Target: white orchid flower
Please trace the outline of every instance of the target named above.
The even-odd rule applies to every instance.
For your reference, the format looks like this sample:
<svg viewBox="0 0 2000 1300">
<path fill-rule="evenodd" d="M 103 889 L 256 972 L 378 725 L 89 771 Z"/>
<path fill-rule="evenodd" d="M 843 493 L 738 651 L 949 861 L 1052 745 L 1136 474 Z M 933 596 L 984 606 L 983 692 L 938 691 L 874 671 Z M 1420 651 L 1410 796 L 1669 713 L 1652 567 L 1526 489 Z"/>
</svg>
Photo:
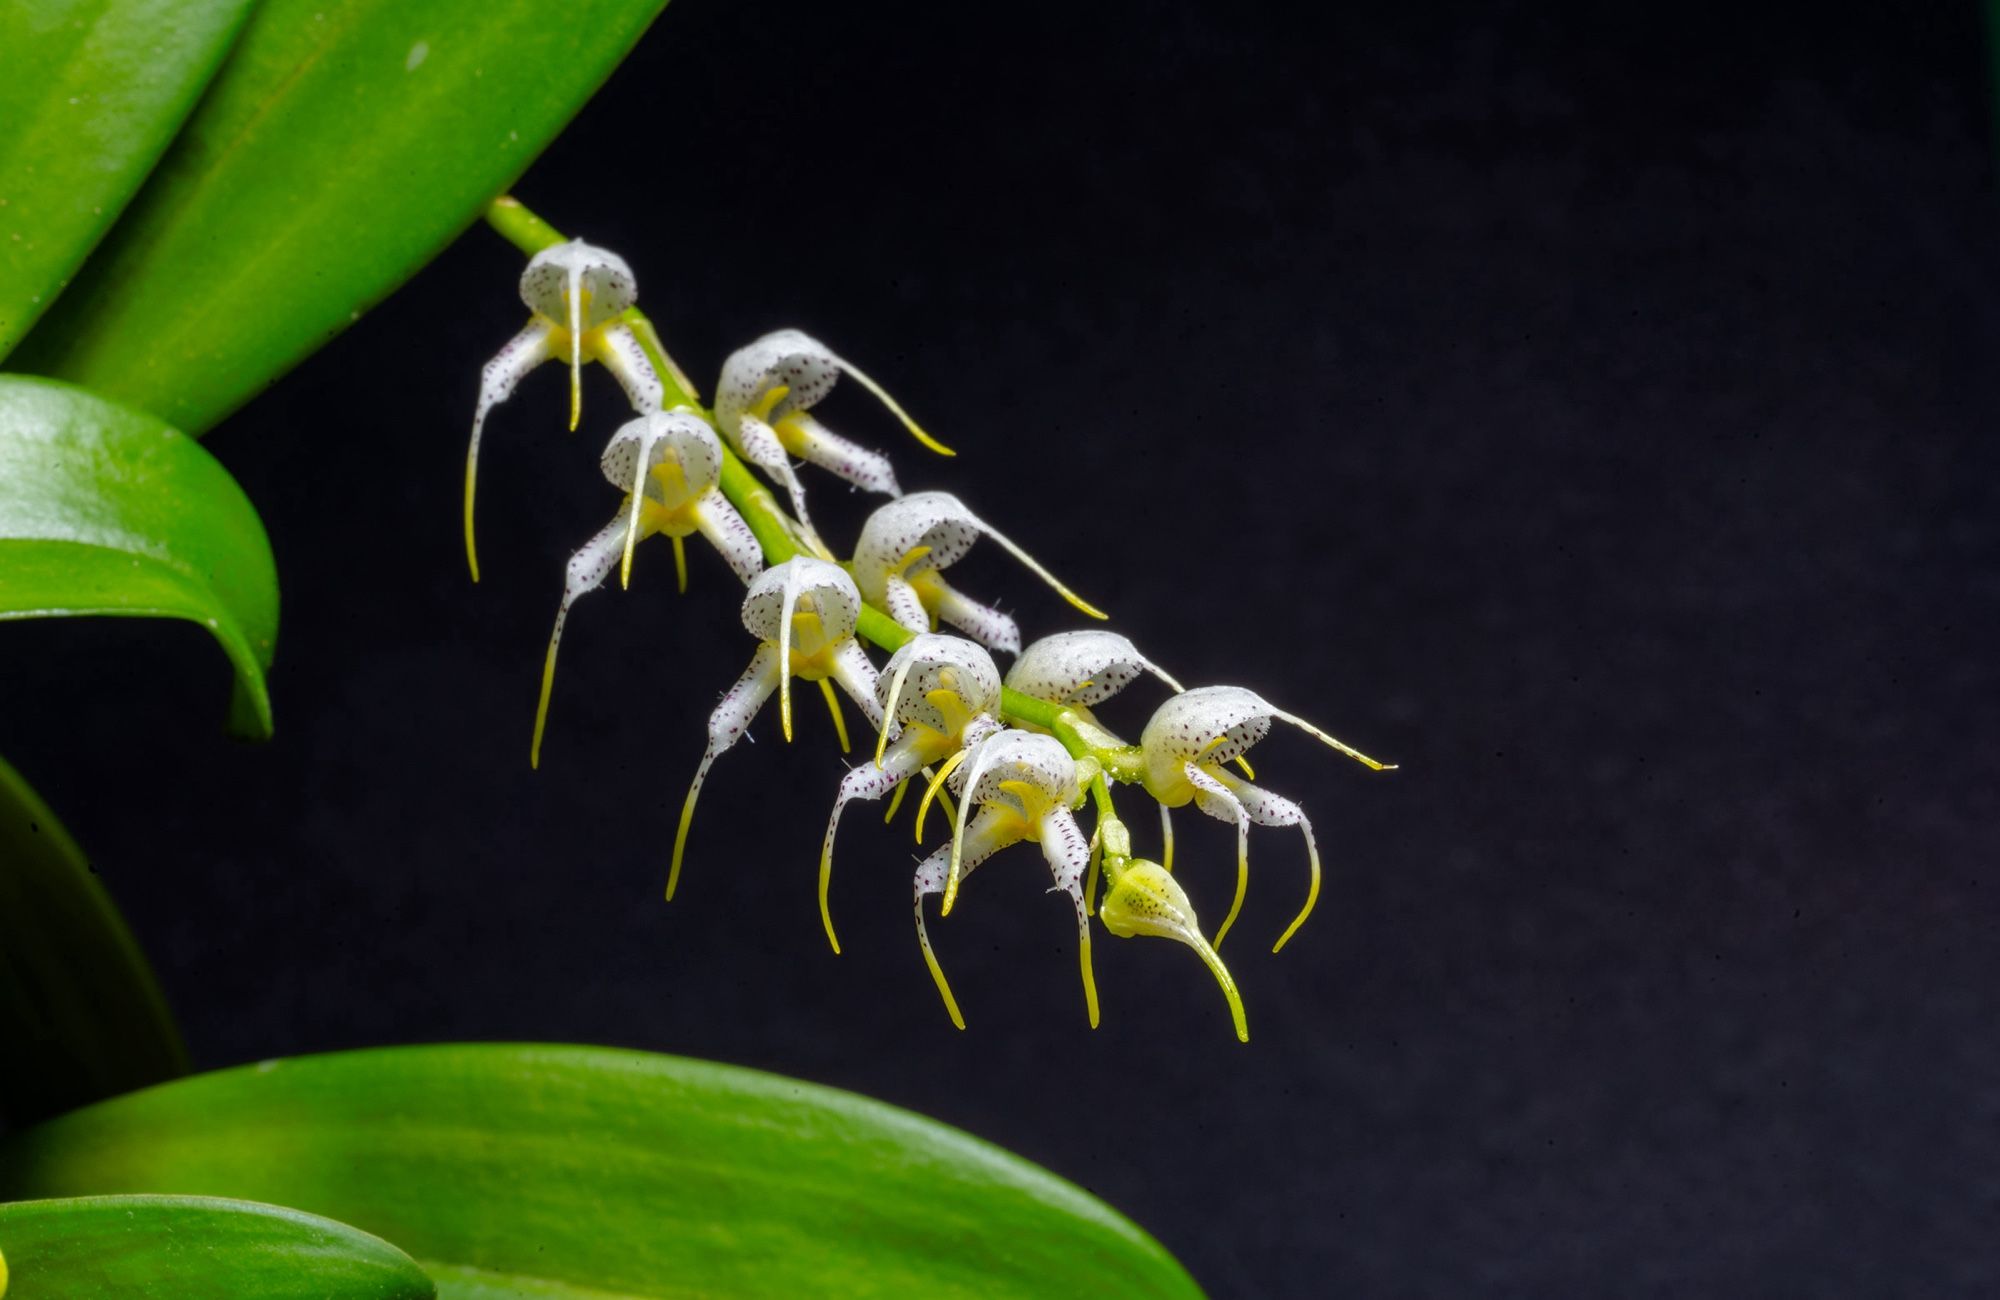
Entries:
<svg viewBox="0 0 2000 1300">
<path fill-rule="evenodd" d="M 1185 891 L 1161 864 L 1141 859 L 1130 860 L 1112 885 L 1097 914 L 1109 932 L 1120 937 L 1149 936 L 1171 938 L 1194 949 L 1217 980 L 1229 1005 L 1238 1040 L 1249 1041 L 1245 1010 L 1238 989 L 1213 946 L 1203 936 Z"/>
<path fill-rule="evenodd" d="M 1073 904 L 1079 939 L 1079 958 L 1090 1024 L 1096 1028 L 1099 1018 L 1083 885 L 1090 858 L 1090 843 L 1071 814 L 1095 773 L 1093 762 L 1077 763 L 1054 737 L 1020 730 L 1002 730 L 983 740 L 959 770 L 942 778 L 957 777 L 967 813 L 961 815 L 951 843 L 941 847 L 916 868 L 913 884 L 915 921 L 922 953 L 953 1021 L 962 1030 L 966 1025 L 931 945 L 924 918 L 924 898 L 944 894 L 943 914 L 948 915 L 960 880 L 996 851 L 1027 839 L 1040 844 L 1054 880 L 1053 891 L 1067 892 Z"/>
<path fill-rule="evenodd" d="M 1235 825 L 1238 833 L 1238 878 L 1235 899 L 1215 938 L 1218 947 L 1239 913 L 1247 887 L 1248 825 L 1299 826 L 1304 836 L 1310 862 L 1310 886 L 1306 904 L 1273 946 L 1273 953 L 1281 949 L 1310 913 L 1321 889 L 1321 865 L 1311 825 L 1298 805 L 1226 771 L 1223 765 L 1235 761 L 1245 767 L 1244 752 L 1269 732 L 1273 718 L 1288 722 L 1377 771 L 1392 767 L 1366 756 L 1308 722 L 1273 705 L 1243 687 L 1215 686 L 1194 689 L 1168 699 L 1155 713 L 1141 735 L 1145 788 L 1161 805 L 1167 864 L 1171 865 L 1171 824 L 1166 810 L 1193 802 L 1203 813 Z"/>
<path fill-rule="evenodd" d="M 1107 616 L 1078 597 L 1021 548 L 971 512 L 956 496 L 941 492 L 923 492 L 903 497 L 876 510 L 865 524 L 855 550 L 853 567 L 858 587 L 870 602 L 886 610 L 899 625 L 916 632 L 932 631 L 937 620 L 956 628 L 990 648 L 1014 653 L 1021 645 L 1018 626 L 1010 616 L 964 597 L 945 582 L 941 571 L 964 556 L 981 534 L 993 539 L 1079 610 L 1100 620 Z"/>
<path fill-rule="evenodd" d="M 873 762 L 851 768 L 841 782 L 825 835 L 820 865 L 819 900 L 823 922 L 835 953 L 841 952 L 830 915 L 829 898 L 833 843 L 844 808 L 855 799 L 877 800 L 929 766 L 959 756 L 1000 726 L 1001 676 L 991 656 L 980 645 L 956 636 L 924 633 L 910 639 L 893 654 L 879 675 L 876 691 L 883 713 Z M 889 744 L 890 727 L 900 726 L 900 734 Z"/>
<path fill-rule="evenodd" d="M 635 411 L 643 415 L 661 410 L 665 388 L 633 327 L 617 319 L 636 302 L 636 283 L 627 263 L 615 253 L 575 239 L 538 252 L 528 264 L 520 280 L 520 297 L 533 314 L 530 323 L 484 366 L 468 453 L 464 492 L 464 529 L 468 560 L 474 582 L 478 577 L 473 517 L 478 457 L 485 420 L 493 407 L 508 399 L 522 378 L 545 361 L 566 357 L 571 371 L 570 429 L 574 432 L 581 415 L 581 367 L 587 360 L 601 361 L 623 387 Z M 654 338 L 650 340 L 685 392 L 695 391 Z"/>
<path fill-rule="evenodd" d="M 1065 706 L 1094 722 L 1093 707 L 1115 696 L 1143 672 L 1152 674 L 1179 694 L 1186 688 L 1142 654 L 1127 637 L 1105 629 L 1087 629 L 1045 636 L 1025 647 L 1007 674 L 1004 685 L 1027 696 Z"/>
<path fill-rule="evenodd" d="M 697 532 L 708 538 L 743 582 L 752 582 L 763 568 L 762 552 L 747 523 L 718 489 L 723 454 L 715 434 L 700 418 L 682 409 L 668 413 L 643 416 L 622 426 L 609 442 L 599 463 L 606 480 L 630 493 L 613 519 L 570 558 L 566 570 L 564 595 L 549 639 L 531 749 L 531 765 L 538 768 L 560 641 L 567 618 L 577 599 L 599 588 L 622 553 L 628 576 L 634 542 L 661 532 L 673 540 L 680 589 L 685 592 L 687 577 L 684 537 Z"/>
<path fill-rule="evenodd" d="M 717 424 L 734 449 L 748 461 L 766 470 L 786 486 L 801 524 L 810 528 L 802 486 L 790 461 L 793 455 L 826 469 L 864 490 L 899 496 L 900 491 L 888 459 L 831 432 L 809 410 L 831 392 L 843 372 L 869 391 L 924 445 L 943 456 L 956 454 L 926 433 L 880 385 L 817 340 L 794 328 L 768 333 L 726 359 L 718 385 L 715 413 Z"/>
<path fill-rule="evenodd" d="M 676 835 L 666 897 L 673 896 L 698 795 L 713 761 L 741 738 L 774 689 L 780 693 L 782 728 L 788 742 L 792 737 L 790 684 L 793 676 L 820 683 L 844 752 L 849 748 L 845 725 L 833 686 L 836 682 L 874 726 L 883 725 L 876 670 L 854 635 L 862 602 L 851 578 L 836 564 L 801 555 L 767 570 L 752 582 L 741 609 L 744 627 L 760 642 L 748 669 L 724 696 L 708 720 L 708 744 L 689 789 Z"/>
</svg>

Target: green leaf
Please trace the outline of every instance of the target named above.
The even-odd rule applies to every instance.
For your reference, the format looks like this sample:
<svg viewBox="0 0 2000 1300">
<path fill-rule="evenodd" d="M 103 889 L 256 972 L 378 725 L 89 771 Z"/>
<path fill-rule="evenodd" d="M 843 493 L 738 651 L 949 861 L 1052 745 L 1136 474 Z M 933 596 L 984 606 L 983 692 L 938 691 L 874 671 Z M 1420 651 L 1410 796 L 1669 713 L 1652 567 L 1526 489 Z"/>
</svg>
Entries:
<svg viewBox="0 0 2000 1300">
<path fill-rule="evenodd" d="M 24 368 L 72 380 L 200 433 L 326 342 L 428 261 L 514 181 L 628 51 L 666 0 L 566 0 L 562 3 L 495 3 L 491 0 L 269 0 L 252 18 L 223 70 L 148 184 L 58 307 L 30 337 L 18 356 Z M 629 137 L 636 158 L 646 158 L 651 132 L 634 122 Z"/>
<path fill-rule="evenodd" d="M 1141 1229 L 1069 1183 L 960 1131 L 862 1097 L 772 1075 L 668 1056 L 574 1047 L 482 1045 L 384 1049 L 266 1063 L 172 1083 L 64 1116 L 0 1144 L 0 1198 L 148 1191 L 229 1195 L 293 1204 L 376 1232 L 410 1251 L 437 1280 L 446 1300 L 508 1296 L 601 1300 L 629 1297 L 866 1296 L 984 1297 L 1193 1297 L 1201 1294 L 1178 1264 Z"/>
<path fill-rule="evenodd" d="M 116 1196 L 0 1203 L 0 1288 L 10 1300 L 145 1300 L 165 1296 L 222 1300 L 426 1300 L 436 1294 L 432 1283 L 410 1257 L 385 1241 L 337 1222 L 285 1208 L 242 1201 L 194 1197 Z"/>
<path fill-rule="evenodd" d="M 9 237 L 0 241 L 0 359 L 4 357 L 56 296 L 127 202 L 186 117 L 249 11 L 250 0 L 10 0 L 0 6 L 0 49 L 7 52 L 7 73 L 0 81 L 0 227 Z"/>
<path fill-rule="evenodd" d="M 278 596 L 274 563 L 261 522 L 246 496 L 223 468 L 193 440 L 159 420 L 53 381 L 0 374 L 0 619 L 93 614 L 177 617 L 201 623 L 215 636 L 236 670 L 230 724 L 238 734 L 265 738 L 272 730 L 265 673 L 271 662 L 277 630 Z"/>
<path fill-rule="evenodd" d="M 174 1023 L 146 961 L 83 854 L 48 807 L 6 762 L 0 759 L 0 1034 L 8 1061 L 25 1064 L 0 1069 L 0 1116 L 18 1125 L 185 1073 L 186 1061 Z"/>
</svg>

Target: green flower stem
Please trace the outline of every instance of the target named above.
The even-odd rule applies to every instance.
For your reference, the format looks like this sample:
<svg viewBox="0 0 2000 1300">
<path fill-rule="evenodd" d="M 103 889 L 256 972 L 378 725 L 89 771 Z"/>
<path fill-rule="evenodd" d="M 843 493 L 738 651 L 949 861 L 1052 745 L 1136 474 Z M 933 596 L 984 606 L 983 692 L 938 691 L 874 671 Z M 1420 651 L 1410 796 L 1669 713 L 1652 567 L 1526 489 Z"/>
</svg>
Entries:
<svg viewBox="0 0 2000 1300">
<path fill-rule="evenodd" d="M 529 257 L 565 241 L 566 237 L 543 219 L 510 195 L 503 195 L 488 206 L 484 216 L 489 226 Z"/>
<path fill-rule="evenodd" d="M 723 441 L 720 489 L 750 526 L 769 564 L 776 565 L 806 552 L 796 541 L 795 525 L 772 492 Z M 1094 756 L 1113 779 L 1127 784 L 1140 782 L 1144 768 L 1137 747 L 1094 744 L 1077 733 L 1072 712 L 1059 704 L 1030 697 L 1011 689 L 1003 689 L 1001 704 L 1004 719 L 1012 724 L 1037 726 L 1055 735 L 1074 757 Z M 485 214 L 488 225 L 529 257 L 566 240 L 557 229 L 509 195 L 492 202 Z M 620 317 L 630 323 L 664 385 L 663 407 L 687 406 L 713 425 L 713 414 L 675 380 L 675 369 L 661 351 L 652 324 L 636 306 Z M 858 619 L 858 634 L 885 651 L 894 652 L 914 635 L 877 607 L 864 604 Z M 1108 806 L 1108 789 L 1102 798 Z"/>
</svg>

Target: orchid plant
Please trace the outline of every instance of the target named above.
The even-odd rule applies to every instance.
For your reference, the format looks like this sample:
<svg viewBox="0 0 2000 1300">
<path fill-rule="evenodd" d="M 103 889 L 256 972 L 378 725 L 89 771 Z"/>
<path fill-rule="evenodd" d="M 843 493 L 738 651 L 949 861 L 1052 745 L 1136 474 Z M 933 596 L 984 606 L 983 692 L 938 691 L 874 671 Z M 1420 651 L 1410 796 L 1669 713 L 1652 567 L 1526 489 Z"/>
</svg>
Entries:
<svg viewBox="0 0 2000 1300">
<path fill-rule="evenodd" d="M 479 443 L 490 411 L 540 362 L 566 356 L 571 367 L 570 424 L 578 425 L 582 362 L 597 359 L 616 377 L 637 416 L 614 432 L 600 459 L 607 481 L 624 495 L 611 520 L 571 558 L 547 656 L 529 758 L 539 764 L 558 643 L 571 606 L 619 566 L 628 583 L 634 545 L 657 532 L 673 537 L 682 590 L 688 573 L 681 539 L 699 531 L 747 586 L 741 621 L 757 644 L 748 668 L 712 712 L 667 869 L 666 897 L 674 896 L 697 798 L 713 762 L 743 737 L 774 692 L 786 741 L 792 739 L 791 679 L 818 682 L 844 753 L 850 748 L 838 694 L 844 691 L 878 732 L 875 749 L 840 780 L 821 848 L 819 904 L 830 944 L 839 951 L 829 900 L 833 846 L 842 811 L 850 802 L 902 795 L 915 778 L 925 778 L 914 829 L 921 845 L 930 804 L 940 801 L 950 836 L 917 866 L 913 883 L 919 949 L 955 1025 L 966 1026 L 931 943 L 923 909 L 932 895 L 948 917 L 972 868 L 1023 839 L 1041 845 L 1054 885 L 1072 901 L 1089 1023 L 1100 1020 L 1089 940 L 1093 915 L 1112 935 L 1168 937 L 1193 948 L 1221 986 L 1238 1039 L 1249 1040 L 1242 998 L 1218 951 L 1247 894 L 1249 825 L 1300 827 L 1310 868 L 1307 901 L 1272 947 L 1281 950 L 1315 907 L 1323 871 L 1311 824 L 1297 803 L 1258 786 L 1244 753 L 1279 720 L 1292 724 L 1377 772 L 1391 768 L 1238 685 L 1186 689 L 1123 636 L 1100 628 L 1057 633 L 1024 646 L 1014 618 L 955 589 L 943 574 L 982 537 L 991 538 L 1086 616 L 1106 617 L 960 500 L 944 490 L 904 494 L 889 457 L 826 429 L 810 412 L 844 374 L 868 390 L 928 449 L 951 456 L 875 381 L 817 340 L 792 328 L 771 332 L 731 354 L 721 370 L 714 409 L 705 408 L 636 305 L 637 284 L 623 257 L 559 233 L 513 200 L 490 208 L 489 223 L 530 257 L 519 289 L 534 318 L 485 368 L 472 428 L 465 492 L 467 555 L 472 556 L 472 494 Z M 1171 809 L 1190 804 L 1238 830 L 1236 890 L 1221 926 L 1208 938 L 1174 869 Z M 795 457 L 890 500 L 870 514 L 849 553 L 833 550 L 813 525 Z M 1148 673 L 1171 690 L 1133 745 L 1099 722 L 1092 709 Z M 1133 785 L 1159 805 L 1160 858 L 1137 858 L 1112 790 Z M 1087 837 L 1074 814 L 1088 804 L 1095 817 Z M 1004 680 L 991 653 L 1016 656 Z M 890 653 L 878 670 L 867 647 Z"/>
</svg>

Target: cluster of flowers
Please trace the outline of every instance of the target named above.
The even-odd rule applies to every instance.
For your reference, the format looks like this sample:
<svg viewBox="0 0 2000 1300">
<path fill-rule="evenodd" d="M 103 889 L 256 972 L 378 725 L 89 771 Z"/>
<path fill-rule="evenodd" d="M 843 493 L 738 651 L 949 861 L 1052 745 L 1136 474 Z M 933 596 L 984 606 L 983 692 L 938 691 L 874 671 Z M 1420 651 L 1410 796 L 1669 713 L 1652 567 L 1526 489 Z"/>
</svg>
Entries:
<svg viewBox="0 0 2000 1300">
<path fill-rule="evenodd" d="M 773 692 L 790 740 L 792 678 L 819 683 L 844 750 L 849 746 L 836 685 L 877 730 L 873 756 L 847 771 L 833 803 L 820 858 L 820 907 L 830 943 L 839 951 L 828 900 L 835 832 L 848 803 L 903 795 L 918 776 L 927 782 L 915 819 L 919 844 L 930 804 L 940 801 L 953 833 L 915 869 L 913 892 L 918 944 L 954 1023 L 965 1026 L 925 927 L 925 899 L 938 894 L 948 916 L 964 879 L 994 853 L 1024 840 L 1040 845 L 1055 886 L 1072 901 L 1090 1023 L 1099 1021 L 1090 952 L 1092 914 L 1114 935 L 1171 937 L 1196 951 L 1225 991 L 1238 1037 L 1248 1041 L 1241 997 L 1216 951 L 1244 902 L 1250 824 L 1299 827 L 1311 869 L 1307 902 L 1273 947 L 1280 949 L 1313 909 L 1322 873 L 1311 825 L 1298 805 L 1255 784 L 1245 752 L 1281 719 L 1375 769 L 1384 766 L 1240 686 L 1185 689 L 1121 636 L 1103 629 L 1062 633 L 1023 646 L 1013 618 L 952 588 L 944 572 L 982 537 L 993 539 L 1087 615 L 1104 618 L 955 497 L 939 491 L 903 495 L 888 459 L 830 431 L 810 413 L 844 374 L 870 391 L 926 446 L 950 456 L 872 380 L 819 342 L 793 329 L 768 334 L 727 358 L 712 414 L 695 405 L 694 391 L 635 308 L 636 282 L 621 257 L 577 240 L 537 252 L 519 282 L 533 320 L 484 369 L 468 458 L 464 499 L 467 557 L 478 580 L 472 509 L 481 434 L 488 415 L 536 365 L 563 357 L 571 369 L 571 429 L 580 417 L 580 367 L 595 359 L 619 380 L 638 416 L 616 431 L 600 458 L 605 479 L 625 496 L 612 519 L 571 558 L 546 660 L 530 758 L 538 766 L 558 648 L 570 609 L 618 568 L 627 582 L 635 543 L 659 533 L 672 539 L 681 588 L 686 588 L 685 538 L 700 533 L 747 587 L 741 623 L 757 644 L 748 668 L 715 708 L 678 828 L 666 893 L 674 896 L 696 799 L 713 762 L 742 738 Z M 1236 898 L 1211 943 L 1174 875 L 1170 809 L 1190 804 L 1238 829 Z M 814 530 L 794 457 L 892 500 L 870 516 L 850 557 L 840 561 Z M 1146 672 L 1173 690 L 1132 746 L 1104 727 L 1092 711 Z M 1113 783 L 1137 784 L 1159 804 L 1163 847 L 1158 862 L 1137 857 L 1110 795 Z M 789 515 L 742 464 L 762 469 L 790 497 Z M 1074 810 L 1095 801 L 1095 830 L 1086 837 Z M 894 651 L 879 671 L 861 641 Z M 1017 656 L 1004 677 L 991 652 Z"/>
</svg>

